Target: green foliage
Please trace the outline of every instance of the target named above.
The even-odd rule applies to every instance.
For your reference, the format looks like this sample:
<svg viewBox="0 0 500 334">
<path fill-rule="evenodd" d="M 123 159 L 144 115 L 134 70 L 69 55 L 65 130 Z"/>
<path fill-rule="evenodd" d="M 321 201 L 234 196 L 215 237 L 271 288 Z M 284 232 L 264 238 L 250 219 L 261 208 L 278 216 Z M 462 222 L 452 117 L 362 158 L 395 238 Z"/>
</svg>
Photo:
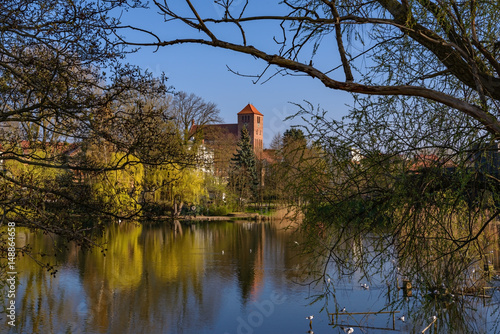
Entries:
<svg viewBox="0 0 500 334">
<path fill-rule="evenodd" d="M 383 208 L 384 202 L 379 200 L 367 198 L 353 198 L 342 202 L 330 203 L 320 202 L 316 204 L 308 204 L 305 217 L 305 221 L 313 224 L 317 222 L 321 222 L 339 227 L 348 226 L 362 228 L 372 227 L 376 228 L 386 226 L 391 223 L 387 210 Z"/>
<path fill-rule="evenodd" d="M 188 168 L 188 169 L 179 170 L 173 169 L 173 174 L 172 189 L 174 197 L 178 197 L 185 202 L 198 204 L 205 195 L 206 197 L 206 190 L 204 186 L 204 177 L 203 172 L 195 169 Z"/>
<path fill-rule="evenodd" d="M 285 146 L 289 145 L 293 143 L 301 144 L 301 145 L 305 146 L 306 142 L 306 139 L 304 134 L 302 130 L 297 128 L 291 128 L 286 130 L 283 134 L 283 146 Z"/>
<path fill-rule="evenodd" d="M 205 175 L 205 184 L 204 186 L 209 196 L 209 200 L 217 206 L 224 204 L 226 200 L 226 196 L 229 191 L 225 182 L 221 178 L 211 175 Z"/>
<path fill-rule="evenodd" d="M 232 163 L 229 177 L 229 187 L 239 199 L 240 208 L 243 205 L 244 200 L 251 200 L 252 198 L 256 198 L 257 194 L 258 180 L 256 167 L 256 158 L 251 144 L 251 140 L 246 127 L 243 127 L 241 131 L 241 137 L 237 145 L 238 147 L 236 152 L 231 160 Z"/>
<path fill-rule="evenodd" d="M 100 175 L 91 181 L 92 189 L 94 193 L 95 199 L 103 203 L 116 215 L 135 215 L 141 208 L 141 198 L 144 175 L 144 170 L 143 166 L 138 159 L 132 156 L 126 156 L 122 153 L 111 153 L 109 157 L 111 164 L 120 166 L 119 168 Z"/>
<path fill-rule="evenodd" d="M 380 106 L 365 105 L 353 111 L 340 122 L 332 122 L 320 111 L 310 111 L 312 121 L 308 135 L 316 145 L 317 158 L 321 163 L 309 164 L 302 157 L 290 166 L 296 167 L 295 178 L 288 188 L 300 201 L 293 201 L 305 215 L 300 229 L 310 242 L 310 254 L 333 254 L 334 262 L 340 272 L 368 271 L 385 275 L 384 263 L 396 261 L 410 280 L 423 282 L 425 286 L 438 286 L 443 282 L 454 290 L 472 283 L 466 273 L 484 261 L 488 253 L 495 250 L 494 241 L 496 230 L 491 224 L 500 213 L 499 205 L 498 162 L 499 152 L 497 144 L 489 144 L 489 136 L 478 136 L 477 123 L 453 111 L 420 106 L 420 110 L 411 109 L 409 105 L 402 104 L 400 109 L 384 109 Z M 370 251 L 353 253 L 354 249 L 370 249 Z M 404 111 L 406 119 L 398 118 Z"/>
<path fill-rule="evenodd" d="M 208 214 L 212 216 L 226 216 L 230 211 L 227 205 L 218 205 L 220 206 L 213 205 L 208 207 Z"/>
</svg>

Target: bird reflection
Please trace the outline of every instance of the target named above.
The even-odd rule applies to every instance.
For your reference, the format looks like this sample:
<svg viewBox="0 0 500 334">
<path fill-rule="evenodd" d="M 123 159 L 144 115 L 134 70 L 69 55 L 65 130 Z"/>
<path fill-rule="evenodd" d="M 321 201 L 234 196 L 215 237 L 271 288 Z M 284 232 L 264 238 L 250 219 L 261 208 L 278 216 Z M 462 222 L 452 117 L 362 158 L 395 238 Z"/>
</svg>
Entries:
<svg viewBox="0 0 500 334">
<path fill-rule="evenodd" d="M 309 320 L 310 320 L 310 324 L 309 324 L 311 331 L 312 329 L 312 319 L 315 317 L 312 315 L 309 316 L 305 318 Z"/>
</svg>

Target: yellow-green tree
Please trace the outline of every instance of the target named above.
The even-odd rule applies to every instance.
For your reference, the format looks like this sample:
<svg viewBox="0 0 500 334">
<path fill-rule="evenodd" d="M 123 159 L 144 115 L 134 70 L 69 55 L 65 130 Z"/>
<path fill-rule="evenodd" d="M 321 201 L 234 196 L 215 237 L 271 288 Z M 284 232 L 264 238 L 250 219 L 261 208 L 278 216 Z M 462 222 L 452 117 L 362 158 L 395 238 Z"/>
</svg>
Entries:
<svg viewBox="0 0 500 334">
<path fill-rule="evenodd" d="M 175 199 L 185 202 L 194 203 L 199 203 L 202 197 L 206 195 L 206 189 L 204 185 L 205 176 L 203 172 L 195 168 L 191 167 L 186 168 L 178 165 L 173 164 L 166 166 L 158 167 L 147 169 L 146 178 L 146 182 L 150 191 L 152 198 L 155 202 L 165 202 L 172 204 Z"/>
<path fill-rule="evenodd" d="M 110 211 L 117 215 L 126 216 L 137 214 L 140 210 L 142 201 L 141 197 L 143 188 L 144 176 L 144 166 L 140 163 L 139 159 L 133 156 L 127 156 L 122 153 L 116 153 L 112 152 L 109 156 L 109 163 L 117 167 L 114 169 L 99 175 L 98 177 L 90 181 L 95 198 L 109 207 Z"/>
</svg>

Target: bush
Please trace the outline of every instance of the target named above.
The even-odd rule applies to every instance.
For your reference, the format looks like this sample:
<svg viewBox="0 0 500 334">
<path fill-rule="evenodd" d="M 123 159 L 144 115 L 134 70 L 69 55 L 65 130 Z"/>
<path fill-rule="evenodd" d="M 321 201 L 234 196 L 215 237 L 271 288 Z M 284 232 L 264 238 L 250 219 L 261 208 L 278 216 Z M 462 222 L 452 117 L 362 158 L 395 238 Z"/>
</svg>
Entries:
<svg viewBox="0 0 500 334">
<path fill-rule="evenodd" d="M 229 212 L 227 206 L 223 205 L 219 206 L 210 206 L 209 209 L 208 214 L 212 216 L 224 216 L 228 214 Z"/>
</svg>

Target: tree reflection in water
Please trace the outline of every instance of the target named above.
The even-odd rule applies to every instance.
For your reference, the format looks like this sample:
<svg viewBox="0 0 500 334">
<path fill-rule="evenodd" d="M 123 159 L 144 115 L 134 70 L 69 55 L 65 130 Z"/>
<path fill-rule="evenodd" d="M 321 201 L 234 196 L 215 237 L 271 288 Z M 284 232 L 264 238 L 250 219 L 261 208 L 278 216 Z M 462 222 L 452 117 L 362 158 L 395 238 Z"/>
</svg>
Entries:
<svg viewBox="0 0 500 334">
<path fill-rule="evenodd" d="M 383 227 L 332 223 L 336 218 L 318 220 L 316 216 L 308 221 L 307 216 L 298 230 L 298 234 L 304 236 L 300 243 L 302 255 L 309 260 L 304 262 L 302 271 L 310 284 L 314 286 L 321 286 L 323 290 L 315 295 L 313 300 L 323 302 L 330 313 L 340 313 L 345 304 L 345 290 L 351 290 L 348 294 L 353 298 L 367 299 L 368 290 L 364 285 L 368 285 L 370 293 L 375 293 L 386 302 L 377 309 L 369 308 L 367 303 L 363 309 L 346 308 L 350 312 L 399 311 L 406 315 L 404 327 L 410 332 L 420 332 L 430 324 L 434 316 L 438 317 L 436 323 L 429 327 L 429 331 L 443 333 L 480 333 L 499 332 L 500 314 L 498 309 L 499 297 L 496 270 L 499 266 L 497 224 L 492 224 L 473 242 L 469 242 L 462 249 L 457 241 L 461 232 L 457 226 L 452 227 L 454 237 L 445 238 L 433 224 L 418 223 L 424 230 L 425 237 L 416 237 L 418 232 L 401 229 L 394 231 Z M 374 315 L 353 315 L 338 318 L 369 330 L 371 324 L 377 323 Z M 392 328 L 392 321 L 386 320 L 387 328 Z M 404 284 L 410 284 L 411 289 L 404 289 Z"/>
<path fill-rule="evenodd" d="M 361 325 L 368 333 L 385 333 L 368 327 L 393 327 L 390 317 L 349 315 L 349 312 L 372 312 L 397 310 L 406 316 L 405 322 L 396 322 L 396 329 L 406 333 L 420 332 L 428 325 L 432 316 L 437 315 L 436 327 L 429 330 L 442 333 L 493 332 L 498 329 L 497 292 L 487 291 L 494 298 L 460 297 L 456 289 L 461 286 L 478 286 L 482 284 L 480 268 L 471 250 L 469 257 L 477 272 L 460 273 L 466 265 L 450 254 L 448 265 L 434 266 L 428 264 L 428 272 L 421 273 L 414 270 L 414 263 L 423 261 L 424 251 L 404 258 L 397 252 L 397 246 L 383 229 L 369 233 L 321 226 L 307 227 L 308 235 L 301 238 L 275 223 L 235 222 L 216 222 L 168 227 L 164 224 L 110 225 L 102 238 L 108 239 L 106 257 L 98 251 L 84 251 L 73 245 L 61 248 L 54 255 L 38 258 L 59 266 L 59 273 L 54 277 L 34 266 L 31 259 L 19 257 L 18 316 L 16 330 L 10 332 L 63 333 L 122 333 L 132 331 L 150 333 L 232 333 L 252 331 L 256 333 L 287 332 L 307 332 L 310 323 L 303 318 L 314 314 L 313 330 L 317 333 L 332 332 L 327 312 L 333 313 L 346 306 L 346 313 L 339 317 L 339 324 L 357 329 Z M 25 236 L 22 241 L 32 246 L 35 252 L 54 253 L 49 251 L 57 239 L 20 230 Z M 406 297 L 396 287 L 403 284 L 403 278 L 413 282 L 412 297 Z M 333 242 L 337 242 L 337 248 L 330 253 L 325 252 Z M 0 324 L 0 331 L 8 330 L 5 324 Z M 360 283 L 370 285 L 366 291 Z M 439 294 L 428 294 L 438 289 Z"/>
</svg>

